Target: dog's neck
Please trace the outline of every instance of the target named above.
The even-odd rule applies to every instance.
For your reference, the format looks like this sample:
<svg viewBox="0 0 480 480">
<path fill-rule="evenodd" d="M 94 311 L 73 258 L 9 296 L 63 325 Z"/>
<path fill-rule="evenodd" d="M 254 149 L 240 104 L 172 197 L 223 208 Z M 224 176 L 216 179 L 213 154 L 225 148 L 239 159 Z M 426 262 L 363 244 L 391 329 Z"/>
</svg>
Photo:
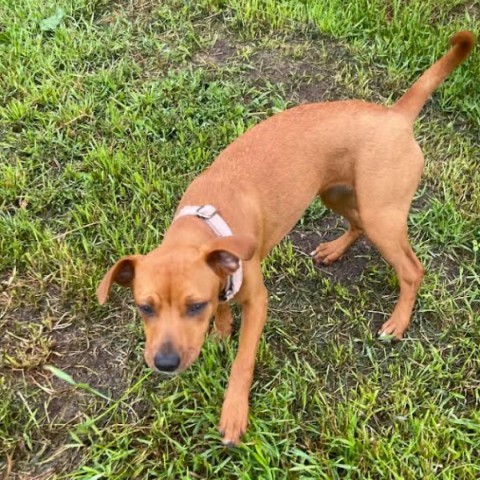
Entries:
<svg viewBox="0 0 480 480">
<path fill-rule="evenodd" d="M 189 246 L 198 248 L 201 245 L 205 245 L 217 238 L 211 227 L 200 218 L 193 216 L 185 216 L 177 219 L 172 223 L 166 232 L 162 243 L 161 248 L 171 248 Z M 219 287 L 219 297 L 227 286 L 227 277 L 221 279 Z"/>
<path fill-rule="evenodd" d="M 201 219 L 194 216 L 186 216 L 177 219 L 172 223 L 166 232 L 161 246 L 174 246 L 178 245 L 187 246 L 199 246 L 208 243 L 217 237 L 210 227 Z"/>
</svg>

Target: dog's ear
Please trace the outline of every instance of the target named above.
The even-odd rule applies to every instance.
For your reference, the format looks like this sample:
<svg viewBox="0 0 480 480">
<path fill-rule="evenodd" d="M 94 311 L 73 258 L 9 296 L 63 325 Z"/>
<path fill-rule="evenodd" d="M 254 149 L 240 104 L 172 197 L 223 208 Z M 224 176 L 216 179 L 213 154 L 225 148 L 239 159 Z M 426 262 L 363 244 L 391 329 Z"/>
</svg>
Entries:
<svg viewBox="0 0 480 480">
<path fill-rule="evenodd" d="M 206 252 L 206 262 L 218 275 L 229 275 L 235 272 L 240 267 L 240 260 L 250 260 L 256 252 L 256 243 L 253 238 L 245 235 L 232 235 L 234 236 L 219 237 L 212 241 L 208 246 Z"/>
<path fill-rule="evenodd" d="M 135 267 L 141 255 L 131 255 L 118 260 L 115 264 L 104 276 L 97 289 L 97 296 L 98 302 L 102 305 L 106 302 L 113 282 L 125 287 L 130 286 L 135 274 Z"/>
</svg>

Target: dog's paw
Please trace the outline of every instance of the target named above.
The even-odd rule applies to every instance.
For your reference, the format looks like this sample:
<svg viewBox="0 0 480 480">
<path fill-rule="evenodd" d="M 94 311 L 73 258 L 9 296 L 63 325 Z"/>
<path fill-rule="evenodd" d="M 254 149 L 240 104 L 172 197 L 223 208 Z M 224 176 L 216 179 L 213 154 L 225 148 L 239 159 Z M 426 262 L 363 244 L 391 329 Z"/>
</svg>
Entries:
<svg viewBox="0 0 480 480">
<path fill-rule="evenodd" d="M 409 323 L 401 320 L 397 318 L 391 317 L 388 321 L 383 324 L 378 333 L 380 339 L 385 340 L 401 340 L 405 331 L 408 327 Z"/>
<path fill-rule="evenodd" d="M 233 319 L 230 307 L 228 306 L 222 306 L 222 308 L 219 308 L 215 316 L 213 326 L 211 332 L 212 336 L 216 337 L 216 340 L 221 339 L 227 339 L 231 336 L 233 328 Z"/>
<path fill-rule="evenodd" d="M 240 442 L 240 438 L 246 431 L 248 420 L 249 407 L 248 403 L 248 399 L 232 398 L 227 395 L 223 404 L 220 422 L 218 429 L 222 437 L 223 437 L 222 442 L 225 446 L 232 447 L 237 446 Z"/>
<path fill-rule="evenodd" d="M 309 253 L 316 263 L 320 263 L 326 265 L 330 265 L 342 257 L 359 236 L 360 234 L 358 230 L 353 231 L 349 230 L 337 239 L 327 242 L 319 244 L 314 251 Z"/>
<path fill-rule="evenodd" d="M 214 323 L 210 331 L 210 335 L 214 341 L 219 342 L 223 340 L 228 340 L 231 336 L 232 332 L 232 328 L 223 326 L 220 328 Z"/>
<path fill-rule="evenodd" d="M 316 263 L 320 263 L 325 265 L 329 265 L 333 263 L 339 259 L 345 252 L 347 248 L 344 241 L 343 243 L 340 238 L 336 240 L 318 245 L 315 250 L 310 253 L 310 255 Z"/>
</svg>

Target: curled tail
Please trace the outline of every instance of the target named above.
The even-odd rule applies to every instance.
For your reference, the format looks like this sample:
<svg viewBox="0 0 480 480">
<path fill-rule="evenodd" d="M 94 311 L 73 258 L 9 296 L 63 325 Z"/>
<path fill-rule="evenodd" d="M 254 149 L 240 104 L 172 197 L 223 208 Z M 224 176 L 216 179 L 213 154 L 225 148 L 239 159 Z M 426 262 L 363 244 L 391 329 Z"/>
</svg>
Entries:
<svg viewBox="0 0 480 480">
<path fill-rule="evenodd" d="M 468 57 L 472 50 L 475 44 L 475 37 L 473 33 L 469 31 L 460 31 L 453 36 L 450 40 L 451 49 L 427 70 L 392 107 L 392 109 L 404 115 L 413 122 L 419 114 L 428 98 L 437 87 L 443 82 L 446 77 Z"/>
</svg>

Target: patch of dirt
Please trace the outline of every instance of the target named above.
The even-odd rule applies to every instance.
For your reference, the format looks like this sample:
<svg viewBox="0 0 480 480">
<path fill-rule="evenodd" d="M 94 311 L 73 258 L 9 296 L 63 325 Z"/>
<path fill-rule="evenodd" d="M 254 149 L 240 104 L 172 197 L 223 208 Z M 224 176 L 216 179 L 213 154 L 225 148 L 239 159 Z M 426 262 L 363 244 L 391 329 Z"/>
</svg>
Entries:
<svg viewBox="0 0 480 480">
<path fill-rule="evenodd" d="M 153 14 L 154 10 L 158 5 L 158 2 L 151 0 L 107 0 L 101 13 L 109 12 L 98 23 L 109 23 L 115 20 L 119 16 L 119 10 L 129 20 L 133 23 L 138 22 L 148 24 Z M 97 15 L 101 12 L 98 10 Z"/>
<path fill-rule="evenodd" d="M 268 83 L 283 86 L 289 102 L 296 104 L 352 98 L 339 82 L 339 65 L 356 63 L 351 53 L 338 42 L 317 32 L 309 38 L 298 36 L 286 42 L 270 39 L 240 41 L 221 24 L 214 22 L 206 32 L 215 31 L 215 39 L 212 46 L 196 53 L 192 58 L 193 64 L 207 68 L 212 67 L 216 69 L 230 65 L 240 68 L 251 84 L 261 86 Z"/>
<path fill-rule="evenodd" d="M 71 375 L 76 382 L 88 384 L 96 390 L 117 400 L 129 385 L 131 374 L 138 364 L 136 345 L 132 348 L 131 337 L 138 336 L 132 327 L 132 312 L 126 308 L 110 309 L 107 318 L 92 322 L 88 312 L 92 309 L 80 302 L 75 304 L 63 298 L 61 290 L 58 286 L 40 283 L 36 280 L 20 280 L 12 276 L 1 283 L 9 286 L 0 295 L 0 310 L 5 313 L 0 322 L 0 335 L 2 355 L 3 374 L 9 388 L 25 398 L 39 423 L 43 425 L 41 430 L 33 429 L 29 434 L 32 443 L 28 448 L 22 440 L 15 447 L 12 478 L 48 478 L 50 472 L 75 463 L 76 449 L 63 451 L 63 445 L 70 442 L 69 429 L 86 418 L 95 402 L 105 401 L 88 392 L 70 385 L 44 369 L 44 365 L 52 365 Z M 62 450 L 61 455 L 42 465 L 36 464 L 34 455 L 41 451 L 42 461 Z M 33 385 L 37 386 L 35 391 L 30 390 Z"/>
<path fill-rule="evenodd" d="M 463 20 L 466 12 L 471 18 L 477 19 L 480 18 L 480 4 L 477 2 L 465 2 L 460 4 L 453 7 L 446 18 L 447 25 L 454 23 L 459 20 Z"/>
<path fill-rule="evenodd" d="M 445 254 L 443 255 L 432 255 L 431 259 L 430 268 L 437 272 L 442 272 L 441 276 L 442 276 L 448 280 L 453 282 L 454 280 L 459 278 L 460 269 L 458 261 L 454 260 Z"/>
<path fill-rule="evenodd" d="M 256 73 L 252 72 L 252 78 L 269 82 L 275 84 L 282 84 L 291 102 L 297 104 L 350 99 L 362 99 L 383 104 L 385 99 L 382 93 L 392 88 L 385 73 L 378 69 L 368 82 L 367 97 L 363 92 L 357 81 L 353 82 L 349 77 L 358 77 L 357 70 L 361 71 L 365 66 L 358 61 L 354 52 L 335 39 L 319 33 L 317 28 L 313 27 L 309 35 L 299 35 L 293 38 L 285 45 L 278 47 L 260 44 L 258 48 L 259 52 L 259 62 L 254 58 L 253 62 L 257 69 Z"/>
<path fill-rule="evenodd" d="M 221 66 L 225 64 L 237 54 L 237 47 L 226 38 L 218 37 L 212 47 L 208 50 L 199 52 L 193 56 L 192 60 L 195 64 L 202 65 L 208 65 Z"/>
<path fill-rule="evenodd" d="M 74 371 L 76 380 L 88 382 L 93 386 L 103 391 L 108 388 L 114 397 L 119 394 L 125 387 L 125 374 L 128 370 L 127 364 L 130 351 L 129 339 L 125 337 L 125 331 L 121 332 L 117 327 L 126 324 L 122 321 L 118 322 L 118 317 L 113 321 L 117 322 L 116 328 L 108 329 L 108 322 L 114 319 L 110 318 L 102 321 L 102 323 L 92 327 L 89 323 L 84 320 L 78 325 L 72 325 L 66 330 L 54 332 L 53 338 L 55 345 L 51 358 L 57 367 L 70 371 Z M 119 316 L 124 316 L 126 321 L 131 320 L 128 310 Z"/>
<path fill-rule="evenodd" d="M 24 369 L 31 370 L 44 364 L 49 355 L 53 345 L 50 334 L 53 328 L 54 318 L 63 320 L 62 316 L 64 312 L 60 309 L 57 289 L 46 287 L 27 280 L 18 280 L 13 273 L 7 282 L 3 282 L 6 287 L 0 294 L 0 307 L 3 313 L 0 325 L 0 348 L 2 353 L 0 367 L 6 370 L 11 369 Z M 33 294 L 26 293 L 30 291 L 36 292 Z"/>
<path fill-rule="evenodd" d="M 41 298 L 25 297 L 14 287 L 11 293 L 3 292 L 0 303 L 9 306 L 1 326 L 15 325 L 15 332 L 10 328 L 2 338 L 2 351 L 8 355 L 2 368 L 26 368 L 30 374 L 47 364 L 51 364 L 59 368 L 68 370 L 79 381 L 91 382 L 96 387 L 111 387 L 113 379 L 115 393 L 116 387 L 121 385 L 122 374 L 127 359 L 124 348 L 128 350 L 128 341 L 117 327 L 122 323 L 115 318 L 116 326 L 109 330 L 99 324 L 90 325 L 84 312 L 77 306 L 63 302 L 58 287 L 50 286 L 46 289 L 37 286 L 29 285 L 41 293 Z M 123 322 L 129 322 L 128 313 L 122 314 Z"/>
</svg>

